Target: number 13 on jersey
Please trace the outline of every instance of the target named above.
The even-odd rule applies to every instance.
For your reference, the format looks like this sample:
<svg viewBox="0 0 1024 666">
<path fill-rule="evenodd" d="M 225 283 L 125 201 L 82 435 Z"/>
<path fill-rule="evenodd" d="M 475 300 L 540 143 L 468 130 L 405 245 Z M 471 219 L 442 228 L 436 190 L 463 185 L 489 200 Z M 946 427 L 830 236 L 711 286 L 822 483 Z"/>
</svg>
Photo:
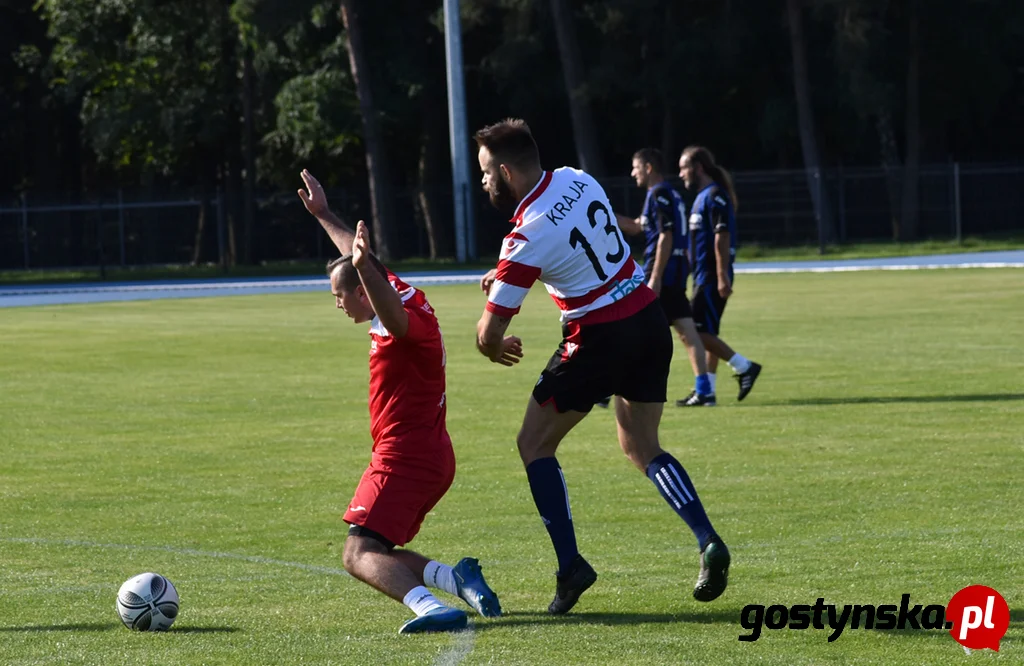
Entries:
<svg viewBox="0 0 1024 666">
<path fill-rule="evenodd" d="M 603 263 L 613 267 L 621 261 L 625 253 L 625 246 L 607 207 L 599 201 L 592 201 L 587 210 L 587 219 L 590 228 L 573 227 L 569 236 L 569 242 L 573 249 L 582 246 L 598 277 L 602 282 L 608 279 L 608 273 L 604 268 Z"/>
</svg>

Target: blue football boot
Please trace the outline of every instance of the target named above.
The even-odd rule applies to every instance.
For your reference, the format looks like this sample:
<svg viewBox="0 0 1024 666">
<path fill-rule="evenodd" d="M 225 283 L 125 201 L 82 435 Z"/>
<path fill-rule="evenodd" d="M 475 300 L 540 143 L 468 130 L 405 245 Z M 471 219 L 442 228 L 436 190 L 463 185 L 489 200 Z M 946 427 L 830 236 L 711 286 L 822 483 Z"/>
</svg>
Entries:
<svg viewBox="0 0 1024 666">
<path fill-rule="evenodd" d="M 424 616 L 419 616 L 408 621 L 399 629 L 399 634 L 407 634 L 429 632 L 457 631 L 466 628 L 468 620 L 465 612 L 459 609 L 440 607 L 427 612 Z"/>
<path fill-rule="evenodd" d="M 501 615 L 501 606 L 497 596 L 485 581 L 477 559 L 473 558 L 463 558 L 452 569 L 460 597 L 483 617 L 496 617 Z"/>
</svg>

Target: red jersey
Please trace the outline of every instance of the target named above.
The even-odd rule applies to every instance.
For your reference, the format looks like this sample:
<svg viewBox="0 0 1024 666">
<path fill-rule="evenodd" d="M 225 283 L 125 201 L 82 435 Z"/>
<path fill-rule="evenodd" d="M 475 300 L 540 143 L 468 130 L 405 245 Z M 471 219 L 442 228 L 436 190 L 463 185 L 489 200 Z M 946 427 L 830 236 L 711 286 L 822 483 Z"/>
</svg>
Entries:
<svg viewBox="0 0 1024 666">
<path fill-rule="evenodd" d="M 394 338 L 376 316 L 369 331 L 371 342 L 370 356 L 369 407 L 374 451 L 399 448 L 403 455 L 422 453 L 430 457 L 438 446 L 451 446 L 446 427 L 446 354 L 437 319 L 423 292 L 408 285 L 389 271 L 388 280 L 401 298 L 408 317 L 408 331 L 403 338 Z"/>
</svg>

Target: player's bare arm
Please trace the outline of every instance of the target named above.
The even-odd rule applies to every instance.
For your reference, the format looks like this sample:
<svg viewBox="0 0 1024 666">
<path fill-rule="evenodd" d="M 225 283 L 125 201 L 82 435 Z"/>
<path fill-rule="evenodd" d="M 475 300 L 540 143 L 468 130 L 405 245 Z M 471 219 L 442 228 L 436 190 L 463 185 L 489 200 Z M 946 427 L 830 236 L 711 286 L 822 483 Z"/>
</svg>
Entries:
<svg viewBox="0 0 1024 666">
<path fill-rule="evenodd" d="M 306 208 L 321 224 L 341 254 L 346 255 L 351 253 L 354 235 L 353 231 L 331 212 L 323 188 L 319 182 L 309 171 L 304 169 L 300 174 L 308 190 L 299 189 L 298 194 Z"/>
<path fill-rule="evenodd" d="M 719 292 L 722 298 L 726 299 L 732 294 L 732 290 L 728 272 L 728 264 L 730 257 L 730 232 L 722 230 L 715 233 L 715 250 L 717 270 L 717 279 Z"/>
<path fill-rule="evenodd" d="M 663 231 L 659 236 L 656 248 L 654 264 L 652 270 L 652 275 L 648 276 L 648 285 L 654 292 L 660 296 L 663 275 L 673 249 L 673 239 L 671 233 Z"/>
<path fill-rule="evenodd" d="M 400 297 L 375 264 L 379 263 L 369 250 L 369 232 L 364 222 L 359 221 L 352 245 L 352 263 L 358 272 L 364 289 L 373 309 L 383 326 L 396 338 L 403 338 L 408 331 L 408 314 L 405 310 Z"/>
<path fill-rule="evenodd" d="M 517 363 L 523 356 L 521 340 L 515 336 L 506 336 L 505 333 L 511 321 L 510 317 L 499 316 L 485 310 L 477 326 L 477 347 L 480 353 L 496 363 L 507 366 L 511 366 Z"/>
<path fill-rule="evenodd" d="M 622 214 L 616 213 L 616 218 L 619 228 L 625 233 L 631 235 L 637 235 L 643 233 L 643 229 L 638 219 L 628 217 Z"/>
</svg>

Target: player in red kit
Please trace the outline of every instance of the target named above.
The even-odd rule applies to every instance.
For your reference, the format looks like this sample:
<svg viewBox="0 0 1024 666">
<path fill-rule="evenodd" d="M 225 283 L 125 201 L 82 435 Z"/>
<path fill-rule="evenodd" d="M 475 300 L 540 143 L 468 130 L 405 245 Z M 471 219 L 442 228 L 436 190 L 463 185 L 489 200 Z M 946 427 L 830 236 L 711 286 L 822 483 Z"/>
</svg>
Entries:
<svg viewBox="0 0 1024 666">
<path fill-rule="evenodd" d="M 430 586 L 460 597 L 484 617 L 501 615 L 499 600 L 483 578 L 477 559 L 464 558 L 452 568 L 403 547 L 418 533 L 423 519 L 449 489 L 455 474 L 455 455 L 446 429 L 445 350 L 437 319 L 423 292 L 408 285 L 386 269 L 369 250 L 369 233 L 361 220 L 354 233 L 329 211 L 323 189 L 308 171 L 301 172 L 308 190 L 298 190 L 306 209 L 318 219 L 343 256 L 326 266 L 337 307 L 358 323 L 371 322 L 369 406 L 373 444 L 371 459 L 343 519 L 351 525 L 343 553 L 344 568 L 354 577 L 408 606 L 417 616 L 403 625 L 399 633 L 458 630 L 467 626 L 466 612 L 442 604 L 426 587 Z"/>
</svg>

